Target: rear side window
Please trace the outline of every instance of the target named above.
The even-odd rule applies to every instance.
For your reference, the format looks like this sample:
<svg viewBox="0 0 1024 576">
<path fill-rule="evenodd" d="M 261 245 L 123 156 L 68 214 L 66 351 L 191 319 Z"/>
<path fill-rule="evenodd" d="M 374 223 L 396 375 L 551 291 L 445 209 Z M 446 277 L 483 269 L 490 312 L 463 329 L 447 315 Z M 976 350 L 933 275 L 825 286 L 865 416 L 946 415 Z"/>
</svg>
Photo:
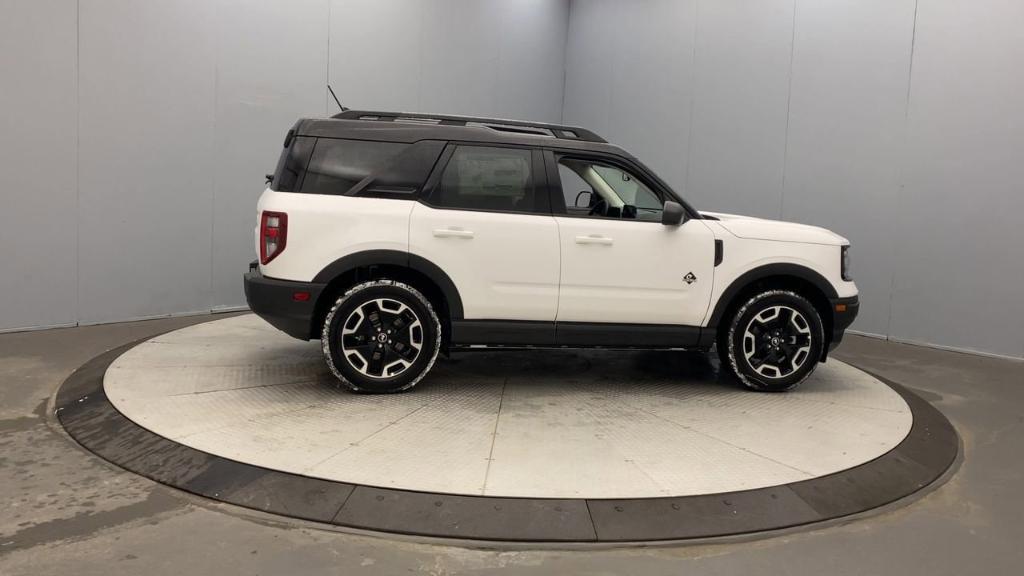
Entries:
<svg viewBox="0 0 1024 576">
<path fill-rule="evenodd" d="M 408 144 L 401 143 L 322 138 L 318 138 L 301 185 L 301 192 L 306 193 L 343 195 L 366 179 L 390 166 L 395 158 L 408 148 Z"/>
<path fill-rule="evenodd" d="M 439 182 L 431 195 L 431 204 L 446 208 L 492 211 L 525 212 L 547 212 L 546 207 L 541 206 L 534 183 L 531 151 L 524 149 L 476 146 L 457 146 L 445 167 Z"/>
</svg>

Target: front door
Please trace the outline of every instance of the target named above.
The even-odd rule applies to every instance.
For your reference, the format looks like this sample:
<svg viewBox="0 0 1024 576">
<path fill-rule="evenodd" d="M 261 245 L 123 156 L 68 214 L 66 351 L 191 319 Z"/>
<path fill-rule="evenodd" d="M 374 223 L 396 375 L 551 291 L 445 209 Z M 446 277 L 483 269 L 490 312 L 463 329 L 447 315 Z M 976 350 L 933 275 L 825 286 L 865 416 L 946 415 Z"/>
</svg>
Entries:
<svg viewBox="0 0 1024 576">
<path fill-rule="evenodd" d="M 559 235 L 561 259 L 561 277 L 557 318 L 560 326 L 564 322 L 587 322 L 699 326 L 707 311 L 713 286 L 714 238 L 712 231 L 699 219 L 691 219 L 678 226 L 661 225 L 661 212 L 666 194 L 646 184 L 628 168 L 603 158 L 550 154 L 548 160 L 556 165 L 564 207 L 555 206 Z"/>
</svg>

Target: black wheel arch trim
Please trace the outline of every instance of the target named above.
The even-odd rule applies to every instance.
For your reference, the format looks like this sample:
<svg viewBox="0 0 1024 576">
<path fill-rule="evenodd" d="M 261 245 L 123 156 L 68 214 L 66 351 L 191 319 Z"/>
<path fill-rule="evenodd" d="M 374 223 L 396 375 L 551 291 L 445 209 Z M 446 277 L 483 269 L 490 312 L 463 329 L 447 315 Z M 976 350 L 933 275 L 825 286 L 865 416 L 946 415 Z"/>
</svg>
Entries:
<svg viewBox="0 0 1024 576">
<path fill-rule="evenodd" d="M 707 328 L 714 328 L 718 326 L 723 316 L 737 295 L 753 283 L 766 278 L 784 276 L 795 277 L 810 283 L 823 293 L 826 299 L 837 299 L 837 293 L 834 287 L 824 276 L 812 269 L 802 265 L 787 263 L 773 263 L 758 267 L 744 273 L 734 280 L 723 292 L 716 304 L 707 324 Z"/>
<path fill-rule="evenodd" d="M 422 274 L 438 286 L 446 301 L 450 318 L 454 320 L 462 319 L 464 315 L 461 297 L 456 286 L 449 276 L 438 266 L 422 256 L 397 250 L 378 249 L 357 252 L 341 257 L 325 267 L 314 277 L 313 282 L 327 284 L 346 273 L 361 268 L 377 265 L 390 265 L 404 267 Z"/>
</svg>

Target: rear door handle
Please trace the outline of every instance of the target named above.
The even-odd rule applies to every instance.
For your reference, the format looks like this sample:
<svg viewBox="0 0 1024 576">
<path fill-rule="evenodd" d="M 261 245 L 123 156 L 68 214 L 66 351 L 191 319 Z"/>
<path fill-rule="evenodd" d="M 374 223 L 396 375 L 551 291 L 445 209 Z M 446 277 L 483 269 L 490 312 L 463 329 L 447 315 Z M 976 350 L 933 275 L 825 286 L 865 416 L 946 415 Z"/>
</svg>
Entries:
<svg viewBox="0 0 1024 576">
<path fill-rule="evenodd" d="M 452 227 L 446 228 L 434 229 L 432 233 L 434 237 L 443 238 L 457 238 L 472 239 L 474 236 L 474 232 L 467 230 Z"/>
<path fill-rule="evenodd" d="M 614 243 L 612 238 L 596 234 L 590 234 L 592 235 L 580 236 L 576 236 L 574 241 L 578 244 L 588 244 L 611 245 Z"/>
</svg>

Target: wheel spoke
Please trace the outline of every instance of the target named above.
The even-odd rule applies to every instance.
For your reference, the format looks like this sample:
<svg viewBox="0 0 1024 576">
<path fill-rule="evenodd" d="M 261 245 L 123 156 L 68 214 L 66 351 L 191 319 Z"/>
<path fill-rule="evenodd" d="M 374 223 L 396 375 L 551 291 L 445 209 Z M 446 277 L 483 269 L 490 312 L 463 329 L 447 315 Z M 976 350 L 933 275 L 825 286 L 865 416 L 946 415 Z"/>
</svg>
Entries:
<svg viewBox="0 0 1024 576">
<path fill-rule="evenodd" d="M 753 316 L 745 329 L 743 340 L 743 352 L 749 366 L 761 376 L 768 378 L 781 378 L 787 376 L 800 369 L 808 360 L 812 338 L 810 326 L 803 314 L 794 308 L 784 305 L 768 306 Z"/>
<path fill-rule="evenodd" d="M 352 311 L 344 324 L 340 340 L 342 355 L 353 369 L 370 378 L 381 379 L 391 378 L 409 368 L 418 357 L 423 344 L 423 329 L 419 318 L 410 306 L 391 298 L 376 298 L 362 303 Z"/>
</svg>

